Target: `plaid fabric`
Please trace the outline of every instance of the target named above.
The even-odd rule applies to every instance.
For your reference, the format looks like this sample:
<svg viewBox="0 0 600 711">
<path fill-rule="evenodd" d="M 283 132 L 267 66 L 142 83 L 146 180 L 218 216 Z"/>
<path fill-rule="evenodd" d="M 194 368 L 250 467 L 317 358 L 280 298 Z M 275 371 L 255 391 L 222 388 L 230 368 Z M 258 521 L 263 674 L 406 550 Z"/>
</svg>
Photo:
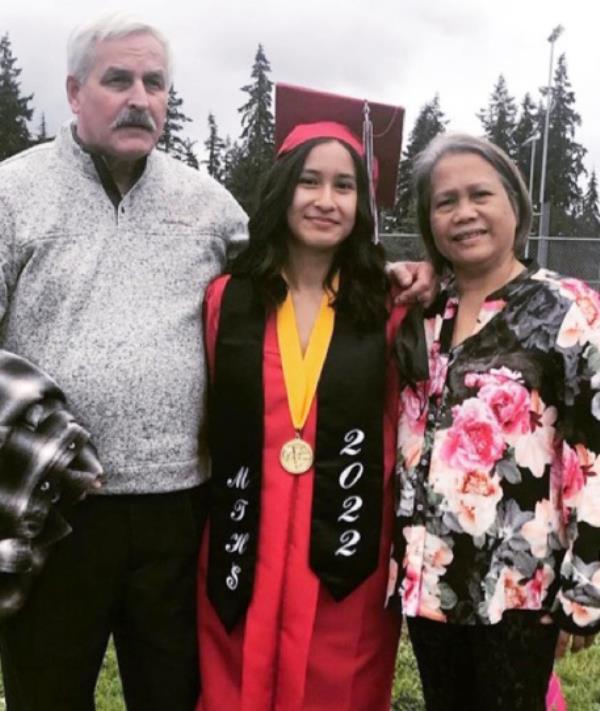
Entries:
<svg viewBox="0 0 600 711">
<path fill-rule="evenodd" d="M 40 570 L 47 556 L 50 545 L 69 534 L 70 528 L 57 509 L 58 503 L 71 503 L 77 501 L 88 491 L 99 486 L 102 469 L 88 434 L 75 420 L 67 409 L 63 393 L 54 381 L 28 361 L 14 354 L 0 350 L 0 619 L 18 610 L 23 604 L 32 579 Z"/>
</svg>

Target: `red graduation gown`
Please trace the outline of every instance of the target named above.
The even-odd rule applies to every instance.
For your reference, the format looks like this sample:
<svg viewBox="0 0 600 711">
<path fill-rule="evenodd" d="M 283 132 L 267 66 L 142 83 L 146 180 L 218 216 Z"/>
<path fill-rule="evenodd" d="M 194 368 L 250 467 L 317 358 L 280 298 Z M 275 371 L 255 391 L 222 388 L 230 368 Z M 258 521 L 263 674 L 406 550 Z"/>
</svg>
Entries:
<svg viewBox="0 0 600 711">
<path fill-rule="evenodd" d="M 343 601 L 336 602 L 308 566 L 314 470 L 296 477 L 284 471 L 278 462 L 281 445 L 295 436 L 289 412 L 278 345 L 275 316 L 267 318 L 263 361 L 264 401 L 264 446 L 259 539 L 253 596 L 246 615 L 230 634 L 226 632 L 206 595 L 209 529 L 204 537 L 199 565 L 199 648 L 202 694 L 195 711 L 389 711 L 392 679 L 401 619 L 397 613 L 384 609 L 393 519 L 393 472 L 395 459 L 397 416 L 397 379 L 393 362 L 388 358 L 388 384 L 384 420 L 385 464 L 384 505 L 379 568 Z M 205 330 L 209 364 L 213 365 L 221 299 L 228 277 L 220 277 L 208 288 L 205 306 Z M 317 404 L 313 402 L 304 430 L 304 437 L 314 448 Z M 397 307 L 387 325 L 389 346 L 405 311 Z"/>
</svg>

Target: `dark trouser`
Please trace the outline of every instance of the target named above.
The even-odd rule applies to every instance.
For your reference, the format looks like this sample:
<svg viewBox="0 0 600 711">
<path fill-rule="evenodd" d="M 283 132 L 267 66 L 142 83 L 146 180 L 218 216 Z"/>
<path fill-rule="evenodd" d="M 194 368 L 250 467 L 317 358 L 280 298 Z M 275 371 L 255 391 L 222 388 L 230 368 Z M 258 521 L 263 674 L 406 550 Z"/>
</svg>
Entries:
<svg viewBox="0 0 600 711">
<path fill-rule="evenodd" d="M 133 711 L 191 711 L 198 697 L 198 677 L 196 627 L 196 578 L 199 541 L 207 509 L 207 485 L 192 490 L 152 495 L 90 496 L 74 508 L 70 517 L 74 532 L 55 546 L 22 611 L 3 625 L 0 634 L 0 651 L 9 711 L 89 711 L 94 709 L 94 688 L 110 634 L 113 634 L 127 707 Z"/>
<path fill-rule="evenodd" d="M 455 625 L 436 622 L 421 618 L 408 618 L 408 626 L 421 677 L 427 711 L 543 711 L 545 707 L 545 696 L 552 669 L 558 629 L 554 624 L 544 625 L 539 622 L 540 615 L 536 612 L 511 611 L 506 613 L 500 623 L 493 625 Z"/>
</svg>

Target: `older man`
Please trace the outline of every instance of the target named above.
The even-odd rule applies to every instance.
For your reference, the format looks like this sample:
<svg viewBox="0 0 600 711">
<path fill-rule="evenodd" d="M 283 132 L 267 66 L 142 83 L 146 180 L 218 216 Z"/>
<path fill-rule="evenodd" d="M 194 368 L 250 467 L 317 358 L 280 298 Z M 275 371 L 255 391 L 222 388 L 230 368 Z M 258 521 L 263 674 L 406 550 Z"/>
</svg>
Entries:
<svg viewBox="0 0 600 711">
<path fill-rule="evenodd" d="M 193 708 L 197 694 L 195 615 L 195 574 L 198 542 L 204 517 L 208 468 L 202 419 L 205 385 L 200 312 L 205 285 L 222 270 L 228 257 L 246 239 L 245 213 L 217 182 L 154 150 L 164 124 L 171 73 L 170 51 L 162 34 L 153 27 L 118 16 L 107 17 L 75 32 L 69 40 L 67 94 L 76 122 L 62 128 L 56 140 L 15 156 L 0 165 L 0 347 L 29 358 L 62 385 L 75 415 L 93 435 L 107 478 L 101 495 L 91 496 L 70 513 L 73 533 L 54 549 L 25 609 L 1 628 L 0 647 L 7 699 L 10 711 L 87 711 L 94 708 L 94 687 L 110 634 L 114 639 L 128 709 L 186 711 Z M 415 274 L 399 272 L 409 284 Z"/>
<path fill-rule="evenodd" d="M 55 141 L 17 155 L 0 165 L 0 347 L 29 358 L 61 384 L 77 417 L 92 433 L 107 476 L 102 495 L 90 497 L 70 515 L 74 533 L 56 547 L 24 610 L 2 628 L 1 653 L 9 709 L 80 711 L 92 709 L 95 683 L 110 633 L 114 637 L 127 705 L 131 709 L 189 710 L 196 701 L 195 568 L 208 464 L 200 427 L 205 385 L 200 316 L 204 287 L 222 269 L 228 256 L 245 238 L 246 216 L 230 195 L 210 178 L 153 149 L 164 127 L 171 68 L 169 49 L 163 36 L 153 27 L 113 15 L 75 32 L 69 42 L 67 91 L 75 122 L 62 128 Z"/>
</svg>

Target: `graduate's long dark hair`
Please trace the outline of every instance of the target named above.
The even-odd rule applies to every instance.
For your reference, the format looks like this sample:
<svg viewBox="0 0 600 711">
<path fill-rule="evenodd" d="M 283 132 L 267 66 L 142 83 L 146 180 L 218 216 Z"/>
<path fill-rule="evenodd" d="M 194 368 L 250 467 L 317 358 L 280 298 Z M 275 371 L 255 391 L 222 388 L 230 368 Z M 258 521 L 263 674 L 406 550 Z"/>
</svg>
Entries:
<svg viewBox="0 0 600 711">
<path fill-rule="evenodd" d="M 249 245 L 231 264 L 228 270 L 234 275 L 251 277 L 267 309 L 275 308 L 285 300 L 286 286 L 280 274 L 286 262 L 289 233 L 287 213 L 308 154 L 317 145 L 340 139 L 316 138 L 304 143 L 276 160 L 266 177 L 259 196 L 258 207 L 249 222 Z M 357 207 L 355 223 L 351 233 L 338 247 L 324 284 L 331 289 L 334 276 L 339 270 L 340 276 L 339 288 L 334 301 L 336 311 L 349 315 L 359 329 L 369 329 L 384 322 L 388 314 L 386 304 L 388 281 L 385 271 L 385 257 L 383 248 L 372 241 L 374 226 L 369 204 L 367 171 L 360 156 L 346 143 L 340 141 L 350 152 L 355 168 L 357 184 Z"/>
</svg>

